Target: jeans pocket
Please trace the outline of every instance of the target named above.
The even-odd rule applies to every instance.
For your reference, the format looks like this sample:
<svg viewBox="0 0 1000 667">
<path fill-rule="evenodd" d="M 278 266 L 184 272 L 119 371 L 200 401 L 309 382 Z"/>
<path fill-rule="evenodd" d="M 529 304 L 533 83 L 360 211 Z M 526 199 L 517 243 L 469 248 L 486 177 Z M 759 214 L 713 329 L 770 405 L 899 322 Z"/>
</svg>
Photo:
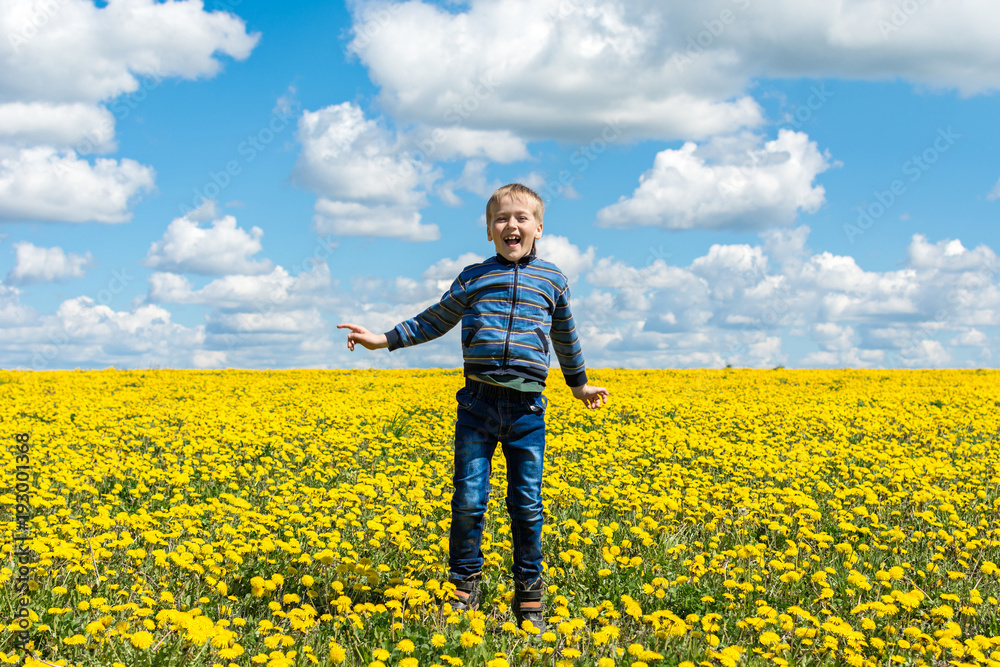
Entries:
<svg viewBox="0 0 1000 667">
<path fill-rule="evenodd" d="M 476 399 L 471 390 L 466 387 L 462 387 L 456 394 L 456 401 L 459 407 L 460 408 L 468 410 L 472 407 Z"/>
<path fill-rule="evenodd" d="M 529 406 L 531 411 L 535 414 L 543 414 L 547 407 L 548 400 L 544 395 L 540 395 L 536 398 L 532 399 L 532 400 Z"/>
</svg>

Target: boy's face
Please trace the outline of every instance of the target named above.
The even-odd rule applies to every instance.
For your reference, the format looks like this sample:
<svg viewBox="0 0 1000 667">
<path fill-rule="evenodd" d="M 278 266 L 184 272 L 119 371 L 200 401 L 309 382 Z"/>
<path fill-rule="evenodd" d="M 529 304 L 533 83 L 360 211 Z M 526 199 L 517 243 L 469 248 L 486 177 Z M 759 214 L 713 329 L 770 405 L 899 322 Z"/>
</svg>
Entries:
<svg viewBox="0 0 1000 667">
<path fill-rule="evenodd" d="M 506 197 L 493 212 L 492 219 L 487 222 L 487 239 L 494 242 L 498 254 L 512 262 L 516 262 L 530 253 L 536 239 L 541 238 L 543 223 L 537 219 L 534 212 L 534 205 L 528 201 Z"/>
</svg>

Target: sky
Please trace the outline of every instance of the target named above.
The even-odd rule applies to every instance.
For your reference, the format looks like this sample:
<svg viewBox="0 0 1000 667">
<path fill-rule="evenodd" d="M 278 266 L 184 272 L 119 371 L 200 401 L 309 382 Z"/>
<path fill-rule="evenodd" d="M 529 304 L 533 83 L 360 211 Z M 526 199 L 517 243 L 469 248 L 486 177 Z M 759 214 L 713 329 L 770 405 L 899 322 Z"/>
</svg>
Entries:
<svg viewBox="0 0 1000 667">
<path fill-rule="evenodd" d="M 590 368 L 996 368 L 1000 359 L 1000 159 L 997 126 L 1000 77 L 1000 6 L 991 0 L 701 0 L 507 0 L 356 2 L 2 0 L 0 15 L 0 367 L 9 369 L 174 368 L 457 368 L 463 363 L 457 330 L 415 349 L 348 352 L 342 321 L 384 332 L 438 300 L 462 268 L 495 254 L 485 232 L 484 202 L 499 185 L 519 181 L 535 189 L 547 203 L 538 254 L 558 265 L 570 279 L 573 312 Z"/>
</svg>

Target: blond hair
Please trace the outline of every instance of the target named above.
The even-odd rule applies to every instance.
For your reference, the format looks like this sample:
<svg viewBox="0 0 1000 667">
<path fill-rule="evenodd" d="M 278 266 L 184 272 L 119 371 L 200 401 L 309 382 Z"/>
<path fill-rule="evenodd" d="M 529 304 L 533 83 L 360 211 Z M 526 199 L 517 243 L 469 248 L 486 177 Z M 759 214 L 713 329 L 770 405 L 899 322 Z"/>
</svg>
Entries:
<svg viewBox="0 0 1000 667">
<path fill-rule="evenodd" d="M 492 219 L 493 214 L 503 200 L 508 197 L 517 200 L 533 203 L 535 208 L 534 215 L 540 224 L 543 220 L 545 206 L 543 201 L 539 195 L 527 186 L 517 183 L 512 183 L 501 187 L 495 191 L 488 201 L 486 208 L 486 217 L 488 224 Z"/>
</svg>

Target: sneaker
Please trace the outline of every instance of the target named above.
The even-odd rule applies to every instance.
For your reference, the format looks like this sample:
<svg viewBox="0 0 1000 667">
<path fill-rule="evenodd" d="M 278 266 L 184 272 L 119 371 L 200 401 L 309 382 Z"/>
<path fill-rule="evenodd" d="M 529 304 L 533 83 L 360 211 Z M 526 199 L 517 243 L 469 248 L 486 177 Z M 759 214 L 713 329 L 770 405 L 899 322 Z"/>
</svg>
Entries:
<svg viewBox="0 0 1000 667">
<path fill-rule="evenodd" d="M 544 588 L 541 575 L 532 582 L 526 582 L 515 580 L 515 586 L 513 602 L 513 609 L 517 627 L 522 628 L 523 621 L 527 620 L 540 633 L 545 632 L 546 628 L 542 598 Z"/>
<path fill-rule="evenodd" d="M 454 599 L 447 600 L 453 611 L 465 611 L 478 610 L 480 603 L 480 593 L 481 573 L 476 573 L 463 578 L 451 575 L 448 581 L 455 586 Z"/>
</svg>

